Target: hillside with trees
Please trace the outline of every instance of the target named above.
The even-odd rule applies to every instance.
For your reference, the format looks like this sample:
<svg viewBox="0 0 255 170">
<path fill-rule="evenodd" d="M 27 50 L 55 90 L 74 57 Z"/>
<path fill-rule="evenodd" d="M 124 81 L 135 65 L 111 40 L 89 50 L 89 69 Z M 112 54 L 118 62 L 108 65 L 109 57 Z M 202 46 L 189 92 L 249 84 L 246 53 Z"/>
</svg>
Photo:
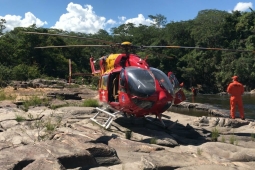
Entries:
<svg viewBox="0 0 255 170">
<path fill-rule="evenodd" d="M 0 20 L 0 84 L 3 85 L 12 80 L 20 80 L 25 81 L 31 79 L 42 77 L 63 78 L 67 79 L 69 74 L 68 67 L 68 60 L 71 59 L 72 63 L 72 72 L 91 73 L 89 59 L 91 56 L 98 58 L 109 53 L 118 52 L 107 48 L 89 47 L 79 48 L 75 47 L 69 48 L 36 49 L 33 47 L 44 46 L 73 45 L 84 44 L 95 44 L 120 43 L 124 41 L 130 41 L 134 45 L 171 45 L 182 46 L 232 49 L 247 50 L 255 50 L 255 13 L 252 9 L 250 12 L 242 12 L 236 11 L 229 13 L 225 11 L 215 10 L 201 10 L 193 20 L 174 22 L 167 23 L 165 17 L 159 14 L 148 16 L 155 20 L 157 24 L 151 26 L 143 25 L 136 26 L 130 23 L 121 25 L 111 29 L 111 34 L 104 30 L 100 30 L 95 34 L 89 34 L 73 32 L 69 32 L 56 29 L 38 28 L 35 24 L 28 27 L 16 27 L 13 31 L 3 33 L 6 21 L 3 19 Z M 249 90 L 255 88 L 255 56 L 253 52 L 219 51 L 209 50 L 162 48 L 155 48 L 148 50 L 135 51 L 140 57 L 145 58 L 148 54 L 148 62 L 150 66 L 158 68 L 165 72 L 172 71 L 175 73 L 180 82 L 184 82 L 186 88 L 193 86 L 201 85 L 205 93 L 214 93 L 225 90 L 233 75 L 238 75 L 241 81 Z M 71 38 L 56 36 L 50 36 L 30 34 L 23 33 L 27 31 L 32 32 L 59 34 L 82 37 L 84 38 Z"/>
</svg>

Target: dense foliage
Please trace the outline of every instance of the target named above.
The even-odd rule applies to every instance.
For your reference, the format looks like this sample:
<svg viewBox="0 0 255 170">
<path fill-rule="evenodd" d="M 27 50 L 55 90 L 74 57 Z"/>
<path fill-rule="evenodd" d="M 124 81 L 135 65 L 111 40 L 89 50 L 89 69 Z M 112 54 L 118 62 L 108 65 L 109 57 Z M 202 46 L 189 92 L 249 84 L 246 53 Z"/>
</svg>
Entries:
<svg viewBox="0 0 255 170">
<path fill-rule="evenodd" d="M 101 30 L 94 34 L 90 34 L 70 32 L 55 29 L 37 28 L 35 24 L 27 28 L 18 27 L 9 32 L 3 33 L 4 25 L 7 22 L 1 18 L 0 27 L 0 66 L 0 83 L 9 80 L 26 80 L 41 77 L 49 77 L 68 78 L 68 59 L 72 60 L 72 72 L 77 72 L 90 73 L 89 57 L 94 56 L 96 59 L 103 55 L 119 51 L 112 49 L 93 47 L 75 48 L 65 48 L 35 49 L 34 47 L 40 46 L 90 44 L 106 44 L 111 42 L 120 43 L 124 41 L 129 41 L 136 45 L 170 45 L 191 46 L 212 47 L 238 49 L 255 50 L 255 12 L 242 12 L 236 11 L 229 13 L 225 11 L 215 10 L 204 10 L 199 12 L 196 18 L 192 20 L 166 23 L 166 18 L 159 14 L 155 16 L 148 16 L 158 22 L 152 26 L 140 25 L 137 27 L 133 24 L 124 24 L 112 29 L 111 35 L 106 30 Z M 143 59 L 148 55 L 148 61 L 151 66 L 159 68 L 165 72 L 172 71 L 176 74 L 178 79 L 185 84 L 186 89 L 192 86 L 202 86 L 204 91 L 213 93 L 225 90 L 233 75 L 239 75 L 241 83 L 245 84 L 247 89 L 251 89 L 255 88 L 255 62 L 254 53 L 250 52 L 221 51 L 209 50 L 157 48 L 143 51 L 136 51 Z M 48 36 L 29 34 L 25 34 L 24 31 L 32 31 L 85 37 L 88 39 L 82 39 L 53 36 Z M 164 56 L 169 56 L 173 59 L 171 59 Z"/>
</svg>

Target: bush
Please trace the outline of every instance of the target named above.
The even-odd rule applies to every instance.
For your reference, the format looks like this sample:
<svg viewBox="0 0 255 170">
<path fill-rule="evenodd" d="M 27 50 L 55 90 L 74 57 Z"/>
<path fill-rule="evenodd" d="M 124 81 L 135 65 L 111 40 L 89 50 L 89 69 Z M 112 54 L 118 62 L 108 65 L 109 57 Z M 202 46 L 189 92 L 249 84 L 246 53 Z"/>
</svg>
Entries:
<svg viewBox="0 0 255 170">
<path fill-rule="evenodd" d="M 157 138 L 154 137 L 150 139 L 150 144 L 156 144 L 157 142 Z"/>
<path fill-rule="evenodd" d="M 211 140 L 216 142 L 218 138 L 219 134 L 219 132 L 217 128 L 216 127 L 212 130 L 211 139 Z"/>
<path fill-rule="evenodd" d="M 203 150 L 201 148 L 197 148 L 197 153 L 200 157 L 202 154 Z"/>
<path fill-rule="evenodd" d="M 9 80 L 10 82 L 12 72 L 12 68 L 11 70 L 10 68 L 3 65 L 0 65 L 0 86 L 2 87 L 7 85 L 8 83 Z"/>
<path fill-rule="evenodd" d="M 12 79 L 15 80 L 21 80 L 19 81 L 25 80 L 38 78 L 40 75 L 40 74 L 39 70 L 37 66 L 29 66 L 25 64 L 20 64 L 16 66 L 12 69 Z"/>
<path fill-rule="evenodd" d="M 99 105 L 98 101 L 95 99 L 89 99 L 84 101 L 82 106 L 89 107 L 98 107 Z"/>
<path fill-rule="evenodd" d="M 21 122 L 25 120 L 25 118 L 24 117 L 20 115 L 16 115 L 16 120 L 17 122 Z"/>
<path fill-rule="evenodd" d="M 255 134 L 253 133 L 251 133 L 251 140 L 254 141 L 255 139 Z"/>
<path fill-rule="evenodd" d="M 132 137 L 132 131 L 127 130 L 125 133 L 126 140 L 127 139 L 129 139 L 129 141 Z"/>
<path fill-rule="evenodd" d="M 10 75 L 12 71 L 12 69 L 10 69 L 10 68 L 3 65 L 0 65 L 0 79 L 3 80 L 10 80 Z"/>
<path fill-rule="evenodd" d="M 25 101 L 23 105 L 24 107 L 23 111 L 24 109 L 24 111 L 28 111 L 29 107 L 32 106 L 37 106 L 41 105 L 48 106 L 49 104 L 49 99 L 45 98 L 42 99 L 37 96 L 33 96 L 31 97 L 27 100 Z"/>
</svg>

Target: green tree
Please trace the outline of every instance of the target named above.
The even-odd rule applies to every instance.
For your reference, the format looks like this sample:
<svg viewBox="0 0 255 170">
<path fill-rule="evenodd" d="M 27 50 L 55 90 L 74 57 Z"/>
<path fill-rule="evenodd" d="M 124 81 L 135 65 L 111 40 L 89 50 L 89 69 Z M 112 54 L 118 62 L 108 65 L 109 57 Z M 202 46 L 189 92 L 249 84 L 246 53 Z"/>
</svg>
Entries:
<svg viewBox="0 0 255 170">
<path fill-rule="evenodd" d="M 6 20 L 4 19 L 0 19 L 0 35 L 3 35 L 3 30 L 7 27 L 5 26 Z"/>
<path fill-rule="evenodd" d="M 167 19 L 164 15 L 160 14 L 155 14 L 157 15 L 149 15 L 147 16 L 155 22 L 155 26 L 159 27 L 157 28 L 164 27 L 166 25 L 167 21 Z"/>
<path fill-rule="evenodd" d="M 224 38 L 226 38 L 222 36 L 223 30 L 223 26 L 225 22 L 225 18 L 229 15 L 232 15 L 225 11 L 215 10 L 202 10 L 201 12 L 200 10 L 196 18 L 194 19 L 193 26 L 191 34 L 193 37 L 196 43 L 196 45 L 200 46 L 211 47 L 221 47 L 223 46 Z"/>
<path fill-rule="evenodd" d="M 37 67 L 35 66 L 29 66 L 25 64 L 20 64 L 18 65 L 14 67 L 13 66 L 12 73 L 12 79 L 15 80 L 21 80 L 19 81 L 25 80 L 34 79 L 39 77 L 40 73 Z"/>
</svg>

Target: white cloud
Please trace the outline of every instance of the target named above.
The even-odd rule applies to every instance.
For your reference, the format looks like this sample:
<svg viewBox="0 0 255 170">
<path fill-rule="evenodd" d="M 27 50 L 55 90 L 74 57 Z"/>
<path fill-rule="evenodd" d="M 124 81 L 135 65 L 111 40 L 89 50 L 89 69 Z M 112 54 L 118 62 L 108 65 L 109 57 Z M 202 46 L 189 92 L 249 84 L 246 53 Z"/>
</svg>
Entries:
<svg viewBox="0 0 255 170">
<path fill-rule="evenodd" d="M 52 28 L 61 29 L 66 31 L 70 31 L 88 33 L 92 34 L 98 32 L 98 30 L 102 29 L 106 30 L 110 33 L 110 28 L 117 26 L 121 24 L 133 23 L 135 26 L 139 26 L 139 24 L 150 25 L 155 22 L 152 21 L 154 20 L 146 19 L 142 14 L 138 14 L 137 18 L 132 18 L 128 19 L 124 16 L 118 17 L 118 22 L 112 19 L 106 19 L 105 17 L 96 15 L 91 5 L 86 5 L 82 6 L 79 4 L 75 4 L 71 1 L 66 8 L 67 12 L 61 15 L 59 19 Z M 12 30 L 16 27 L 27 27 L 35 23 L 37 27 L 41 27 L 48 24 L 46 21 L 42 21 L 30 12 L 26 12 L 24 18 L 18 15 L 12 15 L 0 16 L 0 18 L 4 18 L 6 21 L 6 25 L 5 23 L 6 29 L 3 31 L 8 31 Z"/>
<path fill-rule="evenodd" d="M 115 21 L 111 19 L 109 20 L 105 23 L 113 25 L 116 24 L 116 21 Z"/>
<path fill-rule="evenodd" d="M 67 9 L 67 13 L 61 15 L 59 19 L 52 28 L 63 29 L 61 30 L 70 31 L 88 33 L 92 34 L 98 32 L 99 29 L 110 30 L 110 27 L 120 24 L 134 23 L 137 27 L 140 24 L 146 25 L 150 25 L 153 21 L 149 19 L 145 19 L 143 15 L 139 14 L 137 18 L 126 19 L 126 17 L 124 16 L 118 17 L 119 21 L 118 23 L 114 20 L 112 19 L 106 20 L 106 18 L 101 16 L 95 15 L 97 14 L 93 11 L 93 7 L 90 5 L 84 5 L 84 7 L 79 4 L 75 4 L 71 1 L 67 6 L 66 11 Z"/>
<path fill-rule="evenodd" d="M 47 24 L 47 23 L 45 20 L 44 22 L 34 16 L 31 12 L 27 12 L 26 14 L 25 12 L 25 16 L 22 20 L 22 17 L 17 15 L 10 15 L 0 16 L 0 18 L 2 18 L 6 20 L 6 23 L 4 24 L 6 27 L 7 28 L 3 31 L 10 31 L 14 29 L 16 27 L 26 27 L 30 26 L 34 24 L 36 24 L 37 27 L 40 27 Z"/>
<path fill-rule="evenodd" d="M 85 5 L 84 8 L 80 5 L 79 4 L 75 4 L 71 2 L 72 3 L 69 3 L 66 9 L 67 13 L 61 15 L 59 19 L 53 27 L 54 28 L 61 29 L 66 31 L 70 31 L 88 33 L 96 33 L 99 29 L 103 29 L 108 25 L 113 25 L 117 22 L 111 19 L 106 21 L 106 18 L 104 17 L 97 16 L 93 10 L 93 7 L 90 5 Z"/>
<path fill-rule="evenodd" d="M 120 16 L 122 17 L 118 17 L 119 20 L 123 22 L 124 20 L 125 22 L 126 18 L 125 16 Z"/>
<path fill-rule="evenodd" d="M 145 18 L 142 14 L 138 14 L 138 17 L 136 18 L 127 19 L 125 22 L 125 24 L 129 23 L 133 23 L 135 26 L 139 26 L 139 24 L 146 25 L 152 25 L 150 24 L 154 23 L 154 21 L 149 19 L 145 19 Z M 126 19 L 122 17 L 121 19 Z"/>
<path fill-rule="evenodd" d="M 233 10 L 236 11 L 245 11 L 250 8 L 253 8 L 253 6 L 252 2 L 241 2 L 237 3 L 237 4 L 234 8 Z"/>
</svg>

